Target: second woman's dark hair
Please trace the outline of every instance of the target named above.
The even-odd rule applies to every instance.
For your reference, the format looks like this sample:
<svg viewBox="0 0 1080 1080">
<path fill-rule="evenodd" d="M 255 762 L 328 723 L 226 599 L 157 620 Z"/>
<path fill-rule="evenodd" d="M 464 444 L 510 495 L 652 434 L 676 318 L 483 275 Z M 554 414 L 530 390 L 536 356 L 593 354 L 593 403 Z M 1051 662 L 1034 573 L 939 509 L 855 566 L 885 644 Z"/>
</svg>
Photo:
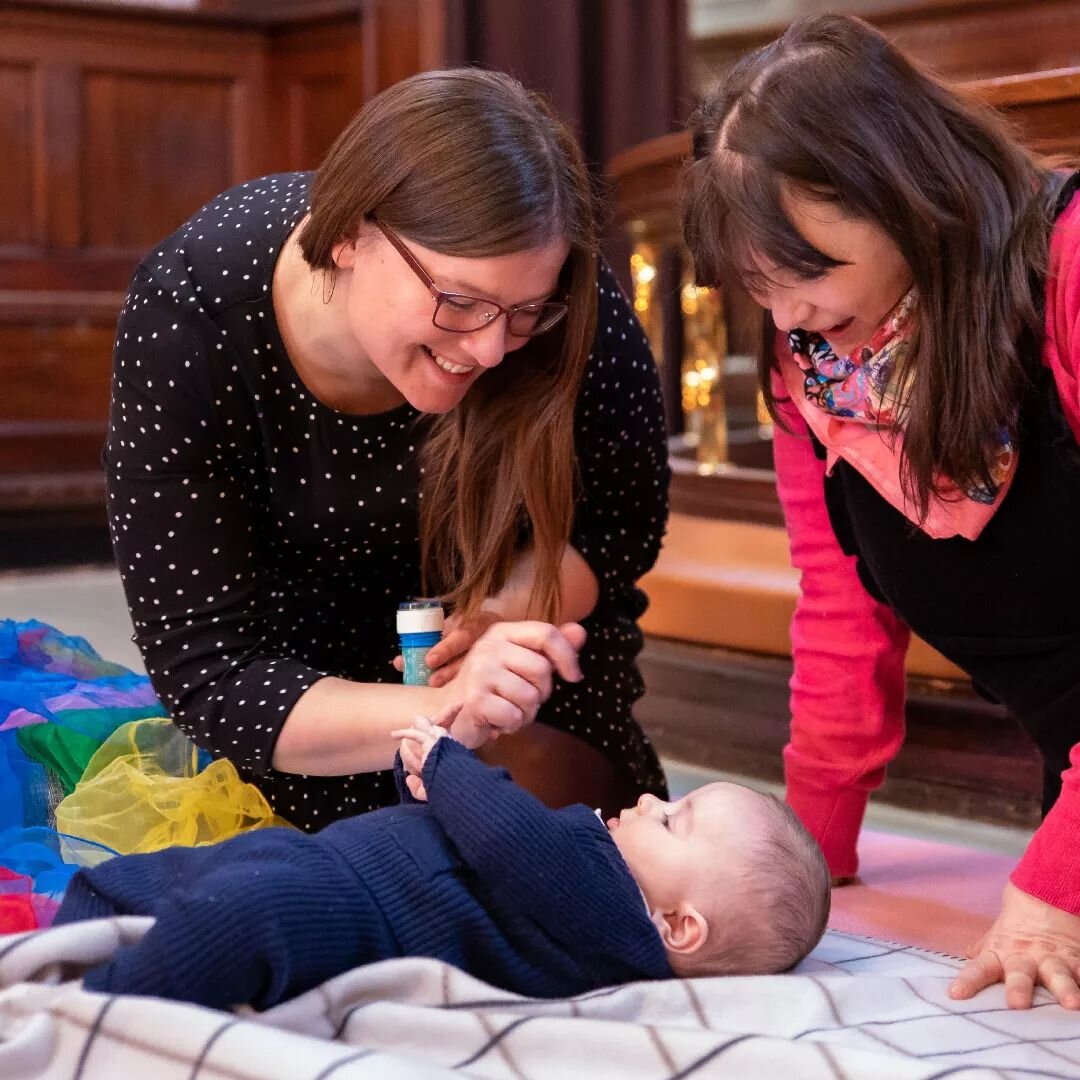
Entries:
<svg viewBox="0 0 1080 1080">
<path fill-rule="evenodd" d="M 837 206 L 845 215 L 877 225 L 891 238 L 910 267 L 918 300 L 916 341 L 901 377 L 907 389 L 898 420 L 904 428 L 902 480 L 909 497 L 925 517 L 939 474 L 960 485 L 989 482 L 989 449 L 1001 433 L 1015 425 L 1017 406 L 1028 377 L 1017 342 L 1025 329 L 1042 341 L 1041 313 L 1031 283 L 1046 271 L 1050 209 L 1057 178 L 1017 142 L 1004 118 L 962 91 L 948 87 L 861 20 L 847 16 L 811 16 L 795 21 L 778 40 L 740 60 L 706 96 L 693 118 L 694 160 L 684 172 L 683 225 L 700 283 L 714 285 L 735 277 L 752 287 L 764 262 L 812 279 L 839 264 L 801 237 L 784 208 L 785 190 Z M 759 378 L 769 409 L 776 416 L 771 376 L 776 364 L 772 335 L 766 335 Z"/>
</svg>

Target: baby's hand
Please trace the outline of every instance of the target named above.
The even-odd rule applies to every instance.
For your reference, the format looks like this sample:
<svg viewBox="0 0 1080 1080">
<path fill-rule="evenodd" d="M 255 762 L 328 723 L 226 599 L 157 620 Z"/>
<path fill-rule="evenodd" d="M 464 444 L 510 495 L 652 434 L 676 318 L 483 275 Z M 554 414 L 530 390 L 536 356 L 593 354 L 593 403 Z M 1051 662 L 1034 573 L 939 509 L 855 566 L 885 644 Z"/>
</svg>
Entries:
<svg viewBox="0 0 1080 1080">
<path fill-rule="evenodd" d="M 411 727 L 397 730 L 391 733 L 394 738 L 400 739 L 400 751 L 403 765 L 407 773 L 406 784 L 414 797 L 421 801 L 426 801 L 426 793 L 421 780 L 424 765 L 432 748 L 440 738 L 448 737 L 449 733 L 446 728 L 424 716 L 417 716 L 413 721 Z M 437 719 L 450 724 L 457 712 L 456 708 L 439 715 Z"/>
<path fill-rule="evenodd" d="M 407 772 L 413 775 L 421 775 L 427 756 L 439 738 L 448 736 L 447 730 L 437 725 L 428 717 L 418 716 L 413 719 L 410 727 L 393 731 L 391 736 L 402 741 L 400 748 L 403 763 Z"/>
</svg>

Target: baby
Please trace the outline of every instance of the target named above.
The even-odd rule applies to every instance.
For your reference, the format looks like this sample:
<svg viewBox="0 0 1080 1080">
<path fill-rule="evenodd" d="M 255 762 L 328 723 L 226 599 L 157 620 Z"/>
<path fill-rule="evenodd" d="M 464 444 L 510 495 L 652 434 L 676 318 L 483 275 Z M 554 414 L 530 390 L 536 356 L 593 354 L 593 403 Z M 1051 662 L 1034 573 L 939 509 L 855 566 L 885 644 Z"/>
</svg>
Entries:
<svg viewBox="0 0 1080 1080">
<path fill-rule="evenodd" d="M 497 986 L 529 996 L 558 997 L 639 979 L 782 972 L 804 958 L 823 934 L 829 907 L 829 876 L 822 854 L 790 810 L 779 801 L 734 784 L 712 784 L 670 804 L 649 795 L 605 824 L 584 805 L 552 811 L 447 735 L 453 712 L 396 733 L 403 740 L 395 771 L 402 804 L 340 821 L 312 835 L 278 827 L 248 833 L 207 848 L 172 848 L 148 855 L 120 856 L 74 876 L 55 923 L 112 915 L 154 915 L 157 922 L 143 937 L 85 975 L 86 989 L 159 996 L 219 1007 L 247 1004 L 267 1009 L 361 963 L 403 956 L 428 956 L 447 961 Z"/>
</svg>

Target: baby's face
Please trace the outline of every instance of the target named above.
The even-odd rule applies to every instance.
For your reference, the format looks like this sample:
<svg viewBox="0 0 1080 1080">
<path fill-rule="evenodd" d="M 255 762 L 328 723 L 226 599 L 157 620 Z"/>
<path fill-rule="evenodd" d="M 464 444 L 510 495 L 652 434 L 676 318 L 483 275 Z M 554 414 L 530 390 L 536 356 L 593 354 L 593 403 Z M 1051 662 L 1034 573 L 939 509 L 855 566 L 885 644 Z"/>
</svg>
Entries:
<svg viewBox="0 0 1080 1080">
<path fill-rule="evenodd" d="M 623 810 L 618 817 L 609 819 L 607 827 L 652 910 L 673 910 L 681 902 L 704 903 L 718 878 L 718 871 L 742 858 L 742 853 L 758 832 L 757 823 L 764 809 L 761 797 L 749 789 L 735 784 L 714 782 L 674 802 L 665 802 L 651 795 L 643 795 L 635 807 Z"/>
</svg>

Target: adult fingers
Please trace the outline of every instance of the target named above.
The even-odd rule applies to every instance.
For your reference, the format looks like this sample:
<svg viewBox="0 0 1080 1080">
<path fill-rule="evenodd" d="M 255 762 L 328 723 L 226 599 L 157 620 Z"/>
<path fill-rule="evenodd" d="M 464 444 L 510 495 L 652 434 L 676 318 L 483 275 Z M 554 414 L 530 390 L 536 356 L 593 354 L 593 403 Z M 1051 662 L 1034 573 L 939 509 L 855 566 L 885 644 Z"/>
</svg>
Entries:
<svg viewBox="0 0 1080 1080">
<path fill-rule="evenodd" d="M 578 623 L 571 622 L 560 625 L 558 629 L 569 642 L 576 651 L 580 651 L 587 639 L 587 633 L 584 628 Z"/>
<path fill-rule="evenodd" d="M 433 724 L 439 728 L 448 729 L 451 727 L 463 707 L 461 702 L 456 702 L 441 710 L 433 719 Z"/>
<path fill-rule="evenodd" d="M 1039 965 L 1031 954 L 1017 952 L 1007 956 L 1003 965 L 1006 994 L 1006 1004 L 1013 1009 L 1026 1009 L 1031 1007 L 1034 991 L 1039 975 Z"/>
<path fill-rule="evenodd" d="M 517 685 L 505 679 L 505 672 L 526 682 L 534 688 L 538 699 L 535 703 L 537 707 L 550 696 L 553 685 L 552 663 L 542 654 L 520 646 L 506 646 L 499 656 L 499 669 L 489 673 L 489 679 L 493 685 L 501 679 L 504 686 Z"/>
<path fill-rule="evenodd" d="M 1000 961 L 996 953 L 987 950 L 980 953 L 966 963 L 949 987 L 949 996 L 958 999 L 968 999 L 983 989 L 1002 980 L 1004 972 Z"/>
<path fill-rule="evenodd" d="M 582 677 L 577 657 L 578 646 L 575 642 L 584 642 L 584 630 L 576 624 L 567 624 L 561 629 L 547 623 L 535 621 L 496 624 L 483 637 L 494 644 L 502 640 L 536 652 L 546 657 L 561 677 L 568 681 L 579 681 Z"/>
<path fill-rule="evenodd" d="M 444 686 L 455 678 L 460 671 L 466 654 L 462 654 L 434 670 L 428 681 L 428 685 L 434 688 Z"/>
<path fill-rule="evenodd" d="M 1080 1009 L 1080 987 L 1075 973 L 1063 959 L 1051 957 L 1042 961 L 1038 966 L 1039 982 L 1048 989 L 1062 1006 L 1068 1009 Z"/>
<path fill-rule="evenodd" d="M 447 662 L 467 653 L 479 636 L 474 629 L 468 625 L 464 625 L 445 634 L 443 638 L 426 653 L 425 661 L 430 669 L 442 668 Z"/>
<path fill-rule="evenodd" d="M 550 694 L 551 686 L 550 675 L 538 685 L 531 679 L 523 676 L 510 666 L 494 673 L 487 681 L 483 692 L 476 695 L 473 713 L 504 733 L 509 733 L 532 721 L 540 707 Z M 513 708 L 507 709 L 501 703 L 505 701 Z"/>
<path fill-rule="evenodd" d="M 516 731 L 533 718 L 541 700 L 535 686 L 511 672 L 504 670 L 498 672 L 481 687 L 466 694 L 462 712 L 452 730 L 454 737 L 458 736 L 458 725 L 464 721 L 484 729 L 496 729 L 505 733 Z M 486 741 L 494 731 L 482 732 L 482 741 Z"/>
</svg>

